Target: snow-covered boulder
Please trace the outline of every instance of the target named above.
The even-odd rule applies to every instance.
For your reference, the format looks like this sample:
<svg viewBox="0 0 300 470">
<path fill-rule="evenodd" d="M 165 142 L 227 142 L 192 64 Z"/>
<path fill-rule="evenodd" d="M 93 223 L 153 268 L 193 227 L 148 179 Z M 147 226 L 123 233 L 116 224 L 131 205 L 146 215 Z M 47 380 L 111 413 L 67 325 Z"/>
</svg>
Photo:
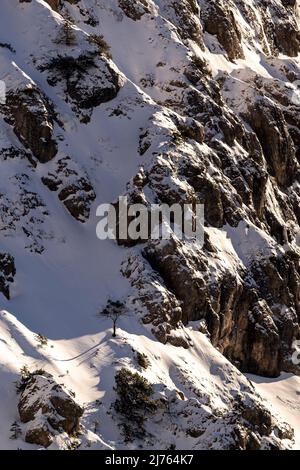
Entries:
<svg viewBox="0 0 300 470">
<path fill-rule="evenodd" d="M 80 418 L 83 413 L 83 408 L 76 403 L 70 393 L 64 389 L 62 385 L 58 384 L 55 380 L 52 375 L 43 371 L 38 371 L 30 374 L 26 380 L 23 380 L 21 393 L 18 407 L 20 418 L 22 423 L 27 423 L 25 437 L 25 441 L 31 443 L 48 447 L 52 442 L 55 434 L 64 432 L 71 436 L 75 436 L 79 430 Z"/>
</svg>

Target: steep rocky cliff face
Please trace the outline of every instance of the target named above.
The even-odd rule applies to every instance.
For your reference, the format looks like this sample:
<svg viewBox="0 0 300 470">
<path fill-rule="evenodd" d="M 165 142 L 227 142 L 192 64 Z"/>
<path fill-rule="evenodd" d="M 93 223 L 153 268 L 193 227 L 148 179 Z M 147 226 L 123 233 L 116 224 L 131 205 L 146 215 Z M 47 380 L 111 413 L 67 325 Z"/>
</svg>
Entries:
<svg viewBox="0 0 300 470">
<path fill-rule="evenodd" d="M 290 448 L 294 432 L 269 412 L 240 372 L 276 378 L 284 371 L 300 375 L 300 368 L 293 359 L 294 341 L 300 339 L 300 6 L 298 0 L 77 0 L 3 0 L 0 7 L 0 79 L 5 84 L 6 96 L 0 102 L 0 219 L 1 223 L 0 284 L 4 307 L 24 325 L 10 327 L 18 345 L 21 327 L 26 329 L 25 337 L 40 330 L 52 339 L 69 356 L 77 357 L 102 343 L 115 369 L 122 365 L 136 370 L 135 348 L 149 356 L 151 371 L 148 378 L 153 385 L 157 409 L 147 420 L 146 435 L 130 437 L 134 444 L 151 448 L 157 444 L 198 448 Z M 180 240 L 174 232 L 169 240 L 96 240 L 96 208 L 99 203 L 117 203 L 118 196 L 127 196 L 130 204 L 204 204 L 204 247 L 192 239 Z M 85 362 L 98 370 L 99 390 L 87 372 L 86 391 L 79 392 L 89 405 L 83 416 L 85 439 L 92 446 L 127 447 L 124 431 L 108 397 L 114 385 L 114 373 L 107 378 L 106 364 L 100 349 Z M 128 314 L 120 327 L 124 351 L 107 336 L 94 337 L 105 329 L 94 313 L 111 298 L 122 301 Z M 38 351 L 38 360 L 46 360 L 53 375 L 61 372 L 55 353 Z M 90 429 L 97 412 L 113 431 Z M 24 350 L 28 363 L 36 356 L 30 339 Z M 46 445 L 64 445 L 52 429 Z M 165 411 L 171 406 L 176 417 L 177 435 Z M 211 366 L 203 365 L 203 353 Z M 224 403 L 218 411 L 218 399 Z"/>
<path fill-rule="evenodd" d="M 297 241 L 299 220 L 297 213 L 299 198 L 299 149 L 297 117 L 299 113 L 299 96 L 297 92 L 299 73 L 297 57 L 300 50 L 298 7 L 297 3 L 271 2 L 189 2 L 189 15 L 198 27 L 200 42 L 189 36 L 200 47 L 195 51 L 179 27 L 186 24 L 176 2 L 164 2 L 164 6 L 157 4 L 157 14 L 168 11 L 168 19 L 175 17 L 174 23 L 186 49 L 186 56 L 175 81 L 155 69 L 151 82 L 140 78 L 140 83 L 153 99 L 160 93 L 159 103 L 165 107 L 173 124 L 172 132 L 166 130 L 168 139 L 162 151 L 149 135 L 155 134 L 157 124 L 152 121 L 143 134 L 154 157 L 143 166 L 144 175 L 143 184 L 133 182 L 128 193 L 132 200 L 136 200 L 138 191 L 140 200 L 146 200 L 149 193 L 163 203 L 205 203 L 206 239 L 204 249 L 198 250 L 195 245 L 182 244 L 174 238 L 169 244 L 149 244 L 142 249 L 142 255 L 161 278 L 164 286 L 181 302 L 181 315 L 175 314 L 171 324 L 175 327 L 181 320 L 185 324 L 192 320 L 204 320 L 214 345 L 243 370 L 270 376 L 278 374 L 280 370 L 295 370 L 290 361 L 292 343 L 299 335 L 299 252 Z M 204 126 L 204 142 L 182 134 L 173 112 L 183 116 L 189 116 Z M 224 263 L 224 249 L 220 242 L 221 228 L 228 241 L 225 254 L 231 257 L 230 263 Z M 173 333 L 164 334 L 158 333 L 160 340 L 167 341 Z M 256 67 L 250 63 L 257 60 Z M 163 314 L 160 322 L 166 321 Z"/>
</svg>

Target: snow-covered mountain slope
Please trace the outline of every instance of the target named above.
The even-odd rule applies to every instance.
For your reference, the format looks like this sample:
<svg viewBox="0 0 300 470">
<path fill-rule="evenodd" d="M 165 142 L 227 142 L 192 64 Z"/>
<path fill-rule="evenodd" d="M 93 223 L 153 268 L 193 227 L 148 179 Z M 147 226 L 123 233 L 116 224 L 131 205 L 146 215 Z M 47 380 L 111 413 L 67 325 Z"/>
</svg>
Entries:
<svg viewBox="0 0 300 470">
<path fill-rule="evenodd" d="M 299 106 L 300 61 L 299 2 L 295 0 L 67 0 L 2 0 L 0 7 L 0 80 L 6 85 L 6 98 L 0 105 L 0 219 L 1 223 L 0 268 L 0 348 L 0 396 L 1 448 L 64 448 L 105 449 L 109 448 L 210 449 L 299 448 L 299 431 L 295 424 L 299 367 L 292 359 L 294 341 L 300 337 L 299 161 L 300 155 Z M 149 241 L 135 244 L 96 239 L 97 205 L 114 201 L 126 194 L 130 203 L 205 204 L 205 242 L 202 248 L 192 240 Z M 110 299 L 120 302 L 127 314 L 119 321 L 117 338 L 111 337 L 111 323 L 96 316 Z M 70 409 L 78 411 L 78 422 L 70 422 Z M 137 409 L 130 408 L 135 393 L 140 393 Z M 25 366 L 18 395 L 14 386 Z M 255 388 L 242 373 L 251 373 Z M 280 400 L 280 393 L 290 393 L 290 399 Z M 83 416 L 79 412 L 75 402 L 84 407 Z M 271 388 L 259 384 L 273 380 Z"/>
</svg>

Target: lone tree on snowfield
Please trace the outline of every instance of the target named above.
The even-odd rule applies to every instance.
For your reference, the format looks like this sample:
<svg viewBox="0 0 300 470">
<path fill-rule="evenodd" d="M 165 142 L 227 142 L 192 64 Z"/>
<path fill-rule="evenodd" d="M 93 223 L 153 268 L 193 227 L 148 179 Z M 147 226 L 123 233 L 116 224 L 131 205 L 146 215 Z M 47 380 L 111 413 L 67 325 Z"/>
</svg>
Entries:
<svg viewBox="0 0 300 470">
<path fill-rule="evenodd" d="M 112 320 L 113 326 L 113 332 L 112 336 L 116 338 L 116 329 L 119 318 L 126 315 L 126 312 L 125 307 L 123 303 L 119 301 L 108 300 L 107 306 L 102 310 L 98 312 L 99 313 L 97 314 L 103 318 L 108 318 Z"/>
</svg>

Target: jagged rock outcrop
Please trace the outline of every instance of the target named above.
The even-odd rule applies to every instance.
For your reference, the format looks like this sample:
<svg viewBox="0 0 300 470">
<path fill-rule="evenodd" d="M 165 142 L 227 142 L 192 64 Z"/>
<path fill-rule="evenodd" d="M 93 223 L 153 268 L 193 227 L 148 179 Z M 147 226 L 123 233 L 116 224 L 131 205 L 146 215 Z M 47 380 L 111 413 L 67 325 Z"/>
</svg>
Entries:
<svg viewBox="0 0 300 470">
<path fill-rule="evenodd" d="M 291 57 L 296 57 L 299 52 L 299 26 L 297 20 L 297 6 L 294 0 L 285 2 L 280 0 L 271 3 L 267 0 L 262 0 L 246 3 L 240 0 L 225 1 L 221 0 L 208 0 L 202 3 L 201 15 L 204 25 L 204 29 L 209 33 L 216 36 L 220 44 L 227 53 L 230 60 L 232 60 L 244 57 L 243 48 L 241 44 L 242 40 L 253 41 L 255 37 L 248 31 L 241 31 L 238 18 L 240 14 L 245 21 L 249 23 L 254 30 L 256 35 L 261 43 L 264 52 L 269 55 L 277 55 L 281 53 L 285 54 Z"/>
<path fill-rule="evenodd" d="M 54 379 L 52 375 L 43 371 L 38 371 L 30 374 L 28 378 L 23 385 L 23 389 L 19 399 L 18 408 L 21 422 L 27 424 L 25 434 L 25 441 L 29 443 L 49 447 L 53 440 L 53 438 L 56 434 L 65 432 L 70 436 L 75 436 L 79 429 L 80 419 L 83 413 L 83 409 L 76 403 L 71 395 L 59 384 Z"/>
<path fill-rule="evenodd" d="M 160 12 L 169 19 L 177 28 L 179 34 L 182 39 L 185 40 L 189 39 L 195 41 L 197 45 L 204 49 L 203 38 L 203 28 L 199 17 L 200 15 L 200 8 L 196 0 L 184 0 L 180 3 L 173 0 L 168 0 L 160 3 Z"/>
<path fill-rule="evenodd" d="M 122 82 L 119 74 L 113 64 L 103 57 L 101 57 L 99 52 L 94 46 L 94 50 L 83 53 L 78 56 L 59 55 L 51 60 L 49 63 L 39 67 L 43 71 L 47 71 L 49 85 L 54 86 L 61 83 L 65 90 L 66 95 L 74 101 L 79 109 L 87 109 L 99 106 L 99 105 L 115 98 L 121 86 Z"/>
<path fill-rule="evenodd" d="M 271 45 L 272 51 L 276 54 L 280 52 L 292 57 L 297 56 L 300 50 L 300 32 L 298 23 L 296 18 L 294 15 L 296 7 L 296 3 L 294 0 L 290 1 L 289 0 L 275 3 L 269 8 L 269 3 L 265 0 L 261 2 L 261 10 L 264 26 L 264 31 Z M 284 6 L 280 5 L 281 2 Z"/>
<path fill-rule="evenodd" d="M 204 30 L 217 37 L 219 42 L 226 52 L 227 52 L 229 60 L 244 58 L 244 55 L 241 43 L 242 34 L 236 21 L 234 11 L 232 8 L 232 2 L 220 0 L 209 0 L 201 12 L 201 18 L 204 24 Z"/>
<path fill-rule="evenodd" d="M 139 311 L 139 305 L 146 307 L 149 314 L 142 318 L 145 323 L 151 322 L 154 327 L 153 332 L 160 341 L 173 343 L 172 336 L 180 335 L 180 324 L 198 320 L 204 320 L 212 343 L 242 370 L 269 376 L 277 376 L 282 369 L 289 371 L 298 369 L 291 363 L 291 345 L 300 334 L 298 321 L 299 309 L 299 290 L 298 257 L 292 252 L 286 255 L 263 260 L 252 266 L 248 272 L 240 265 L 235 272 L 223 266 L 217 250 L 207 235 L 204 250 L 195 251 L 192 246 L 173 238 L 166 242 L 151 242 L 143 249 L 143 254 L 158 277 L 146 275 L 148 271 L 140 260 L 131 260 L 123 271 L 129 277 L 138 295 L 138 302 L 135 306 Z M 166 299 L 175 299 L 170 303 L 162 302 L 159 298 L 163 290 Z M 154 293 L 154 279 L 163 286 Z M 219 273 L 217 279 L 213 279 L 216 265 Z M 175 316 L 174 301 L 179 301 Z M 185 341 L 176 340 L 177 344 L 185 346 Z M 147 298 L 147 290 L 152 294 Z M 143 278 L 138 273 L 143 272 Z"/>
<path fill-rule="evenodd" d="M 118 4 L 119 6 L 125 14 L 126 16 L 135 21 L 140 20 L 143 15 L 150 12 L 149 7 L 148 1 L 146 0 L 118 0 Z"/>
<path fill-rule="evenodd" d="M 8 109 L 9 117 L 9 121 L 13 126 L 14 132 L 25 147 L 30 149 L 36 159 L 42 163 L 50 161 L 57 154 L 57 144 L 53 136 L 54 118 L 54 113 L 49 102 L 40 90 L 33 86 L 30 86 L 25 89 L 14 92 L 8 92 L 6 100 L 6 105 Z"/>
<path fill-rule="evenodd" d="M 145 307 L 147 313 L 142 318 L 143 323 L 151 325 L 152 331 L 159 341 L 164 343 L 168 342 L 174 345 L 188 347 L 188 341 L 181 332 L 176 330 L 182 323 L 182 313 L 181 304 L 170 290 L 167 289 L 158 273 L 153 272 L 144 260 L 131 255 L 122 266 L 122 272 L 125 277 L 129 278 L 132 284 L 138 293 L 138 298 L 133 298 L 131 307 L 138 312 Z"/>
<path fill-rule="evenodd" d="M 87 175 L 68 157 L 58 158 L 53 164 L 52 167 L 42 178 L 42 182 L 47 186 L 49 190 L 57 192 L 59 200 L 64 204 L 66 208 L 74 218 L 81 222 L 85 222 L 89 217 L 91 204 L 95 199 L 96 195 Z"/>
<path fill-rule="evenodd" d="M 282 111 L 277 107 L 264 100 L 255 103 L 253 107 L 248 110 L 248 120 L 252 127 L 255 131 L 262 146 L 266 160 L 270 168 L 268 173 L 275 176 L 279 185 L 285 187 L 290 186 L 297 175 L 298 165 L 296 158 L 296 150 L 292 138 L 289 133 Z"/>
</svg>

